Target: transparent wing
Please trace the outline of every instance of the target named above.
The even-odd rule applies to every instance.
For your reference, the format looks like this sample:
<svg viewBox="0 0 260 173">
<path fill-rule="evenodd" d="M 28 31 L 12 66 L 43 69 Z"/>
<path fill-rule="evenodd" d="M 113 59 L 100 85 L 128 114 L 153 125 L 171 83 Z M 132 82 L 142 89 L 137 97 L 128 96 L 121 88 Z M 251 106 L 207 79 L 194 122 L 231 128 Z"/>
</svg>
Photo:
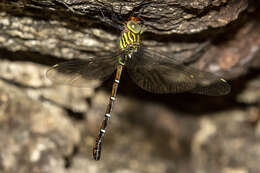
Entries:
<svg viewBox="0 0 260 173">
<path fill-rule="evenodd" d="M 170 58 L 157 52 L 155 52 L 142 46 L 127 62 L 128 71 L 130 76 L 135 83 L 140 87 L 148 91 L 155 93 L 178 93 L 188 91 L 194 93 L 215 96 L 224 95 L 230 92 L 230 87 L 228 83 L 223 79 L 211 73 L 202 71 L 183 65 L 174 58 Z"/>
<path fill-rule="evenodd" d="M 97 57 L 85 59 L 79 59 L 71 60 L 58 64 L 55 65 L 46 71 L 46 77 L 56 84 L 66 84 L 78 87 L 92 87 L 94 86 L 101 81 L 105 80 L 108 76 L 112 74 L 116 68 L 117 62 L 117 56 L 120 56 L 121 53 L 117 53 L 119 54 L 115 54 L 107 56 L 101 57 Z"/>
</svg>

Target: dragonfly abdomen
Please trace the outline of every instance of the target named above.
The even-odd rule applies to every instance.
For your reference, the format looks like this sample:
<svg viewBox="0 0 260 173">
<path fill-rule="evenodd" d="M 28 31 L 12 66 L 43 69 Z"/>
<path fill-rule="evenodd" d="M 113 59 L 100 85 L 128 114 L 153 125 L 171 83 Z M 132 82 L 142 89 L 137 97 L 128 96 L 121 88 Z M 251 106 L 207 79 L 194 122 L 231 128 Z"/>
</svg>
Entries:
<svg viewBox="0 0 260 173">
<path fill-rule="evenodd" d="M 114 81 L 112 90 L 108 106 L 107 107 L 105 115 L 101 125 L 99 135 L 97 136 L 95 145 L 93 149 L 93 156 L 95 160 L 99 160 L 101 156 L 102 141 L 103 141 L 107 126 L 109 121 L 111 117 L 111 114 L 114 102 L 116 98 L 117 91 L 119 84 L 121 75 L 124 65 L 120 64 L 117 67 L 117 69 L 115 79 Z"/>
</svg>

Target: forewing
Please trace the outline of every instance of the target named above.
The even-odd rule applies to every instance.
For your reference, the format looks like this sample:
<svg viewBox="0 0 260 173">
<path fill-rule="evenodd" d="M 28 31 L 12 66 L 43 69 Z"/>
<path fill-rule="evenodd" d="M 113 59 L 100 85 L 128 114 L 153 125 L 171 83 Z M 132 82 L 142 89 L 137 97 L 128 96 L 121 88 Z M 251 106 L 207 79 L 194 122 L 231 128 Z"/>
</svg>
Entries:
<svg viewBox="0 0 260 173">
<path fill-rule="evenodd" d="M 51 80 L 53 83 L 58 84 L 66 84 L 78 87 L 92 87 L 94 86 L 101 81 L 105 80 L 108 76 L 112 74 L 116 68 L 117 61 L 117 57 L 121 54 L 120 53 L 118 54 L 106 56 L 90 58 L 86 59 L 79 59 L 71 60 L 58 64 L 55 65 L 49 69 L 46 73 L 47 78 Z"/>
<path fill-rule="evenodd" d="M 148 91 L 155 93 L 178 93 L 188 91 L 195 93 L 214 96 L 217 95 L 223 95 L 227 94 L 230 90 L 230 86 L 221 78 L 211 73 L 205 72 L 186 66 L 182 65 L 180 62 L 173 58 L 170 58 L 160 53 L 153 51 L 142 46 L 132 57 L 132 59 L 129 59 L 127 65 L 129 74 L 134 82 L 140 87 Z"/>
</svg>

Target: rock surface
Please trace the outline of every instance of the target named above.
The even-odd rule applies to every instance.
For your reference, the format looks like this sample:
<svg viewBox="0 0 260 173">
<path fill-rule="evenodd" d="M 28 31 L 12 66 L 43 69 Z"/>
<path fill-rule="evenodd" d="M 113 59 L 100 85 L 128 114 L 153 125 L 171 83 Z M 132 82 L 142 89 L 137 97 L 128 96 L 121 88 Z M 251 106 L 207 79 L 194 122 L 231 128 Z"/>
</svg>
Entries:
<svg viewBox="0 0 260 173">
<path fill-rule="evenodd" d="M 152 0 L 143 10 L 137 7 L 142 2 L 134 0 L 130 2 L 114 1 L 112 3 L 115 14 L 124 17 L 133 12 L 139 13 L 148 29 L 142 41 L 145 45 L 197 68 L 219 74 L 230 81 L 232 91 L 229 95 L 221 97 L 210 97 L 186 94 L 155 95 L 142 90 L 132 83 L 125 70 L 120 84 L 118 96 L 103 146 L 102 158 L 99 162 L 92 160 L 92 148 L 109 99 L 113 77 L 96 87 L 87 89 L 53 85 L 45 76 L 46 69 L 59 62 L 75 58 L 83 59 L 87 57 L 99 56 L 110 53 L 118 48 L 119 31 L 107 24 L 100 13 L 100 9 L 110 22 L 113 16 L 109 7 L 110 1 L 70 0 L 5 0 L 0 2 L 0 164 L 0 172 L 7 173 L 96 173 L 100 172 L 131 173 L 165 173 L 169 172 L 184 173 L 188 172 L 201 173 L 260 173 L 260 149 L 260 127 L 259 123 L 260 111 L 260 14 L 259 16 L 260 4 L 257 0 L 199 0 L 172 0 L 160 1 Z"/>
</svg>

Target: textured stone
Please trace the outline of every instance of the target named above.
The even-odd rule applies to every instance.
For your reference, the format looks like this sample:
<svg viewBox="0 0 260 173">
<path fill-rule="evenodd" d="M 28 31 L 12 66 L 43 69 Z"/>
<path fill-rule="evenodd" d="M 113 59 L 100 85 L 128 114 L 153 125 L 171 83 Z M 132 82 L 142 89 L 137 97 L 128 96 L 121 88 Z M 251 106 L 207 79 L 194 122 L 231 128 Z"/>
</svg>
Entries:
<svg viewBox="0 0 260 173">
<path fill-rule="evenodd" d="M 112 1 L 66 0 L 9 0 L 0 1 L 0 165 L 0 173 L 26 173 L 30 172 L 53 173 L 67 172 L 71 173 L 100 172 L 132 173 L 137 172 L 147 173 L 170 172 L 183 173 L 190 172 L 199 173 L 203 172 L 218 173 L 259 173 L 259 141 L 260 130 L 259 121 L 260 112 L 259 103 L 260 32 L 259 19 L 259 2 L 251 0 L 181 0 L 151 1 L 140 15 L 148 29 L 144 34 L 143 42 L 147 47 L 165 54 L 191 66 L 218 74 L 230 80 L 232 91 L 227 97 L 208 97 L 188 94 L 162 95 L 150 94 L 135 86 L 125 70 L 120 83 L 119 92 L 105 138 L 101 160 L 97 162 L 92 159 L 92 148 L 107 105 L 112 84 L 112 78 L 96 87 L 87 89 L 67 86 L 56 86 L 45 78 L 47 68 L 57 63 L 74 58 L 85 59 L 91 57 L 98 57 L 116 51 L 118 47 L 118 39 L 121 32 L 106 23 L 104 18 L 100 13 L 100 8 L 109 21 L 113 20 L 109 5 Z M 125 16 L 138 6 L 141 1 L 113 1 L 112 5 L 117 16 Z M 120 5 L 124 6 L 120 14 Z"/>
</svg>

